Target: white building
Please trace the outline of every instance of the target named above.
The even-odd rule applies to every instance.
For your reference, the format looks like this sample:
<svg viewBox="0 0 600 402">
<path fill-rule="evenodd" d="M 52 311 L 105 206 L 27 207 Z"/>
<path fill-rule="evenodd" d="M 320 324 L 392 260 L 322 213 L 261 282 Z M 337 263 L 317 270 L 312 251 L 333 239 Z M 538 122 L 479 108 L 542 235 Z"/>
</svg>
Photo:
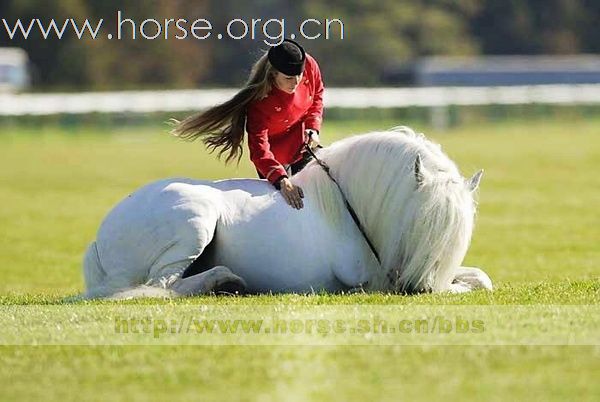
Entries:
<svg viewBox="0 0 600 402">
<path fill-rule="evenodd" d="M 24 50 L 17 48 L 0 48 L 0 92 L 18 92 L 24 90 L 29 87 L 31 81 L 28 67 L 29 59 L 27 54 Z"/>
<path fill-rule="evenodd" d="M 388 84 L 424 87 L 432 86 L 436 87 L 445 86 L 497 86 L 581 84 L 600 84 L 600 55 L 547 55 L 545 56 L 485 56 L 463 57 L 442 56 L 426 57 L 418 59 L 414 62 L 398 66 L 390 66 L 383 74 L 384 81 Z"/>
</svg>

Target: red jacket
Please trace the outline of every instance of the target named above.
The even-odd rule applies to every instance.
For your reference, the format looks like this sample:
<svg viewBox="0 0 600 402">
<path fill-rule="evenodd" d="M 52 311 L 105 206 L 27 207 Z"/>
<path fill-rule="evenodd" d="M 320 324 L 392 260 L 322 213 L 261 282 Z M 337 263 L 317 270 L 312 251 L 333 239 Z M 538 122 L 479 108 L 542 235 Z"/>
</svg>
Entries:
<svg viewBox="0 0 600 402">
<path fill-rule="evenodd" d="M 247 111 L 246 128 L 251 159 L 258 171 L 272 183 L 276 182 L 281 176 L 288 175 L 282 165 L 291 164 L 301 159 L 300 151 L 305 140 L 304 129 L 320 130 L 322 120 L 323 106 L 322 100 L 324 88 L 319 67 L 314 58 L 307 54 L 305 68 L 303 76 L 294 93 L 289 94 L 274 86 L 265 98 L 251 102 Z"/>
</svg>

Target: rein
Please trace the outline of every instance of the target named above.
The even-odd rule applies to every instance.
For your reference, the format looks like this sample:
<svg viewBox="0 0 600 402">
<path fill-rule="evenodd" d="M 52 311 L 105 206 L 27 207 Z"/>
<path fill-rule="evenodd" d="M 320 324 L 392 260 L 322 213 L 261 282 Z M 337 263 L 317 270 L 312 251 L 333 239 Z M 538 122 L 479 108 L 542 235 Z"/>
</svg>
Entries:
<svg viewBox="0 0 600 402">
<path fill-rule="evenodd" d="M 379 264 L 381 265 L 380 257 L 374 246 L 363 227 L 355 211 L 350 204 L 343 191 L 338 183 L 332 175 L 330 171 L 330 167 L 323 160 L 319 159 L 313 151 L 308 144 L 304 144 L 305 149 L 309 154 L 326 173 L 331 180 L 337 187 L 341 195 L 346 207 L 352 218 L 355 224 L 359 230 Z"/>
</svg>

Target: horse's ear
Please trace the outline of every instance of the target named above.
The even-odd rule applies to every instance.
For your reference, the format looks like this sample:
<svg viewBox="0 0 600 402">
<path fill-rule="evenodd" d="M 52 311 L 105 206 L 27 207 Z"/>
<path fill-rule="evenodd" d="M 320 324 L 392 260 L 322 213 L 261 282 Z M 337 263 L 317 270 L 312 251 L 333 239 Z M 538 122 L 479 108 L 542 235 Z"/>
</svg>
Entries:
<svg viewBox="0 0 600 402">
<path fill-rule="evenodd" d="M 467 187 L 469 191 L 473 192 L 477 189 L 479 185 L 484 172 L 483 170 L 480 170 L 472 176 L 467 182 Z"/>
<path fill-rule="evenodd" d="M 415 161 L 414 168 L 415 178 L 417 183 L 417 187 L 421 187 L 423 184 L 425 180 L 426 176 L 426 172 L 423 164 L 421 158 L 420 154 L 417 154 Z"/>
</svg>

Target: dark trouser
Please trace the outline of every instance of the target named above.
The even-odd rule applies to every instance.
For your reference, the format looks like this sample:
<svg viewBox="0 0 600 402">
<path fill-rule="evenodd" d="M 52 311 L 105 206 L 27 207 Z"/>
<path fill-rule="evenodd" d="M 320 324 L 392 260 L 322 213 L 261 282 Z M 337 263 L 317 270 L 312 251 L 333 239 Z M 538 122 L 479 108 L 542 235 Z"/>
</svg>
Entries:
<svg viewBox="0 0 600 402">
<path fill-rule="evenodd" d="M 289 177 L 293 176 L 304 168 L 313 158 L 312 156 L 305 152 L 302 153 L 302 158 L 298 161 L 290 165 L 284 165 L 284 169 L 285 168 Z M 257 171 L 259 178 L 266 179 L 261 173 Z"/>
</svg>

